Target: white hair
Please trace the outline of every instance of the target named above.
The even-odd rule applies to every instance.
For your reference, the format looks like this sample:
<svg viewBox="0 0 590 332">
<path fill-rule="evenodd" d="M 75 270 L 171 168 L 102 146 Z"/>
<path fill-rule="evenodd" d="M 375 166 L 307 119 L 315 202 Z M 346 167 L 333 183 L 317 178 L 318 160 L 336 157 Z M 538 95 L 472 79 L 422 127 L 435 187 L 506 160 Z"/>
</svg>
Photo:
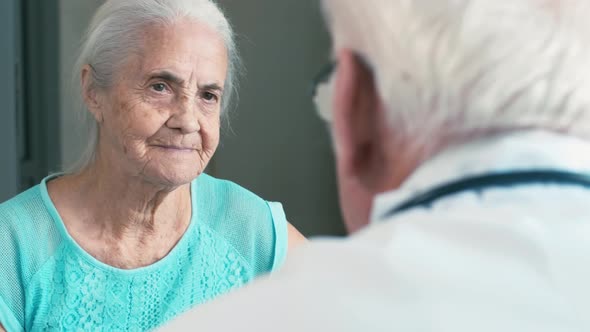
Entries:
<svg viewBox="0 0 590 332">
<path fill-rule="evenodd" d="M 206 24 L 217 32 L 224 41 L 228 56 L 228 68 L 224 91 L 221 104 L 223 116 L 231 106 L 237 90 L 237 78 L 240 67 L 240 60 L 235 43 L 233 30 L 222 12 L 212 0 L 107 0 L 96 12 L 90 24 L 82 43 L 81 50 L 74 71 L 75 86 L 81 89 L 80 73 L 84 66 L 89 65 L 92 69 L 91 85 L 93 88 L 106 89 L 113 85 L 117 71 L 131 53 L 140 50 L 143 42 L 142 33 L 149 26 L 155 24 L 172 24 L 181 19 L 186 18 Z M 82 115 L 89 128 L 88 143 L 86 149 L 81 157 L 68 171 L 72 172 L 80 171 L 89 165 L 94 160 L 98 141 L 98 126 L 95 120 L 85 109 Z"/>
<path fill-rule="evenodd" d="M 590 138 L 590 19 L 590 0 L 374 0 L 362 2 L 355 0 L 324 0 L 324 8 L 334 38 L 335 50 L 346 48 L 353 50 L 369 64 L 374 72 L 378 91 L 385 103 L 392 129 L 422 149 L 435 143 L 432 139 L 438 135 L 451 139 L 465 139 L 482 133 L 537 128 L 563 132 Z"/>
</svg>

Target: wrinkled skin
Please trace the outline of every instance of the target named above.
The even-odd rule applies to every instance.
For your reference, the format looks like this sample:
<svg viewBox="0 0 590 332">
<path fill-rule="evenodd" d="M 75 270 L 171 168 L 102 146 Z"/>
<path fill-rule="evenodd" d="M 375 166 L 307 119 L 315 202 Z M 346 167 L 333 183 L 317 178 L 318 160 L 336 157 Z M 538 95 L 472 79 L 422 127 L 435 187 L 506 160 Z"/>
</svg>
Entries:
<svg viewBox="0 0 590 332">
<path fill-rule="evenodd" d="M 112 85 L 106 88 L 96 87 L 91 84 L 92 67 L 86 66 L 82 71 L 83 95 L 86 106 L 98 122 L 99 138 L 95 161 L 79 173 L 62 176 L 48 183 L 48 191 L 69 233 L 84 250 L 97 259 L 107 264 L 124 269 L 131 269 L 150 265 L 166 256 L 186 231 L 192 216 L 190 182 L 203 172 L 218 146 L 221 107 L 220 103 L 227 71 L 227 53 L 221 37 L 206 25 L 191 20 L 180 20 L 173 24 L 146 26 L 143 31 L 143 42 L 139 49 L 133 50 L 124 63 L 117 67 L 117 74 Z"/>
<path fill-rule="evenodd" d="M 219 138 L 221 96 L 227 71 L 227 54 L 223 41 L 214 31 L 199 23 L 184 21 L 171 26 L 152 26 L 145 29 L 145 44 L 143 53 L 131 55 L 121 68 L 114 85 L 105 91 L 98 91 L 91 111 L 100 123 L 99 158 L 130 176 L 140 178 L 157 186 L 173 188 L 191 181 L 204 170 L 218 146 Z"/>
</svg>

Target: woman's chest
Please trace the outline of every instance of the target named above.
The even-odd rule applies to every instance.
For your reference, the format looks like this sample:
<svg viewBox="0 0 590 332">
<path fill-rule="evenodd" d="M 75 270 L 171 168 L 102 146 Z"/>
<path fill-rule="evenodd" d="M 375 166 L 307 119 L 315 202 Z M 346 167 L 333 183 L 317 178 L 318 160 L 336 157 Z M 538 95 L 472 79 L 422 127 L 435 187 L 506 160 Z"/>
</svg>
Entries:
<svg viewBox="0 0 590 332">
<path fill-rule="evenodd" d="M 46 266 L 40 274 L 27 289 L 25 314 L 27 331 L 70 331 L 74 330 L 93 331 L 143 331 L 152 329 L 168 321 L 180 313 L 244 284 L 250 279 L 249 269 L 229 247 L 214 245 L 215 250 L 197 245 L 188 249 L 185 253 L 140 270 L 123 271 L 97 265 L 74 252 L 63 250 L 55 256 L 55 260 Z"/>
</svg>

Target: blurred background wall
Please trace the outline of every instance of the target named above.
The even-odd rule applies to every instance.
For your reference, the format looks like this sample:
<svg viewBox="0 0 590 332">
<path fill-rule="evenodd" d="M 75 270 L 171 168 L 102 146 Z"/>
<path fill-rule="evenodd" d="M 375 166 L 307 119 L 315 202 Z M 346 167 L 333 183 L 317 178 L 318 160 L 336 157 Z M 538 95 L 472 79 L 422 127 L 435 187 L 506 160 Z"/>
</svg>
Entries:
<svg viewBox="0 0 590 332">
<path fill-rule="evenodd" d="M 20 91 L 17 87 L 18 83 L 17 76 L 18 53 L 17 42 L 18 37 L 17 32 L 17 23 L 14 18 L 17 16 L 17 10 L 16 3 L 11 1 L 0 2 L 0 40 L 3 44 L 4 51 L 0 53 L 0 72 L 4 73 L 0 77 L 0 100 L 2 100 L 3 107 L 0 124 L 0 142 L 2 142 L 3 148 L 0 157 L 0 172 L 1 176 L 0 195 L 0 201 L 8 198 L 16 193 L 19 188 L 19 180 L 20 174 L 17 161 L 21 159 L 18 153 L 17 128 L 17 96 Z"/>
<path fill-rule="evenodd" d="M 241 80 L 239 105 L 230 116 L 230 128 L 224 128 L 220 147 L 208 170 L 212 175 L 232 180 L 265 198 L 283 203 L 289 220 L 306 235 L 340 235 L 344 233 L 338 206 L 333 161 L 329 138 L 325 126 L 315 114 L 310 96 L 311 82 L 315 74 L 329 59 L 330 41 L 322 21 L 317 0 L 218 0 L 236 30 L 239 47 L 244 61 L 245 73 Z M 44 39 L 46 46 L 33 50 L 23 46 L 25 54 L 34 53 L 41 56 L 25 63 L 25 67 L 34 69 L 26 80 L 38 82 L 36 94 L 43 96 L 35 105 L 29 105 L 25 124 L 46 122 L 36 131 L 39 160 L 27 179 L 18 183 L 18 191 L 40 181 L 43 176 L 75 161 L 84 146 L 84 129 L 78 120 L 79 101 L 72 88 L 72 71 L 81 37 L 92 15 L 103 0 L 23 0 L 25 5 L 18 5 L 19 0 L 1 0 L 13 4 L 22 17 L 30 17 L 27 22 L 17 22 L 12 35 L 19 45 L 30 45 Z M 7 162 L 0 171 L 17 164 L 17 171 L 23 169 L 23 157 Z M 40 23 L 31 28 L 29 21 L 40 17 Z M 0 200 L 8 198 L 13 189 L 3 194 L 0 190 Z M 15 107 L 15 117 L 24 112 Z M 24 99 L 34 97 L 29 90 Z M 9 154 L 4 154 L 9 159 L 15 159 Z M 5 25 L 11 21 L 0 20 Z M 11 115 L 2 115 L 6 120 Z M 22 178 L 22 174 L 11 176 Z M 31 136 L 30 131 L 23 136 Z"/>
<path fill-rule="evenodd" d="M 56 1 L 26 0 L 1 0 L 0 5 L 0 42 L 2 46 L 0 53 L 0 69 L 2 73 L 0 80 L 0 97 L 2 110 L 0 114 L 0 138 L 2 142 L 2 153 L 0 153 L 0 201 L 6 200 L 17 193 L 38 183 L 45 174 L 58 170 L 61 160 L 59 86 L 60 79 L 58 39 L 59 41 L 58 8 Z"/>
<path fill-rule="evenodd" d="M 75 78 L 73 70 L 77 57 L 82 37 L 91 19 L 93 14 L 103 1 L 99 0 L 58 0 L 59 20 L 59 40 L 60 94 L 60 124 L 63 129 L 60 133 L 61 149 L 61 164 L 66 167 L 76 161 L 85 147 L 85 140 L 80 138 L 85 137 L 85 129 L 81 122 L 80 113 L 84 111 L 81 106 L 81 99 L 76 95 Z"/>
<path fill-rule="evenodd" d="M 315 114 L 310 95 L 311 81 L 318 70 L 329 60 L 330 40 L 322 22 L 318 2 L 314 0 L 221 0 L 221 4 L 225 9 L 238 34 L 240 48 L 245 62 L 246 74 L 241 84 L 239 106 L 232 118 L 231 124 L 234 134 L 226 133 L 213 165 L 214 173 L 218 176 L 231 179 L 251 189 L 266 198 L 283 202 L 289 219 L 306 234 L 326 234 L 343 233 L 338 210 L 332 155 L 328 133 L 325 126 Z"/>
</svg>

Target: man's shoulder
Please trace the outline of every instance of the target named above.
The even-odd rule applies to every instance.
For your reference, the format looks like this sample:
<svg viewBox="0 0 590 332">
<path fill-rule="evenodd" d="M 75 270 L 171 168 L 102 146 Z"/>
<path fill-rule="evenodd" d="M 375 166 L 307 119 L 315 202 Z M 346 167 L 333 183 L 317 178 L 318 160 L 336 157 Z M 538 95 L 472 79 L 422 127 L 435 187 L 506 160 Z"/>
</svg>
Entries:
<svg viewBox="0 0 590 332">
<path fill-rule="evenodd" d="M 256 326 L 255 331 L 358 331 L 431 330 L 436 323 L 449 330 L 472 330 L 483 324 L 492 328 L 487 330 L 508 330 L 521 326 L 518 330 L 530 330 L 541 312 L 551 312 L 553 323 L 574 324 L 566 307 L 559 305 L 566 294 L 555 287 L 554 275 L 558 272 L 566 278 L 568 264 L 561 264 L 559 271 L 549 268 L 546 256 L 534 239 L 526 237 L 519 226 L 471 218 L 462 219 L 450 215 L 439 219 L 429 218 L 402 218 L 372 225 L 350 238 L 317 238 L 292 252 L 282 270 L 233 293 L 178 320 L 172 326 L 178 328 L 199 322 L 200 326 L 218 331 L 231 331 L 241 326 Z M 505 296 L 508 289 L 518 293 L 517 297 Z M 232 320 L 223 319 L 229 311 L 235 316 Z M 446 317 L 444 323 L 438 319 L 442 316 Z M 528 315 L 530 319 L 518 320 Z"/>
<path fill-rule="evenodd" d="M 225 331 L 232 331 L 244 326 L 253 327 L 247 331 L 323 331 L 342 330 L 344 322 L 350 323 L 346 316 L 353 307 L 365 306 L 364 299 L 377 297 L 383 289 L 382 282 L 389 282 L 388 276 L 384 275 L 386 264 L 380 263 L 385 258 L 379 245 L 368 243 L 359 238 L 321 238 L 315 239 L 291 252 L 285 264 L 280 271 L 259 279 L 244 288 L 232 293 L 181 317 L 162 331 L 180 330 L 197 323 L 206 330 Z M 227 312 L 231 312 L 235 319 L 226 320 Z M 362 312 L 364 317 L 368 317 L 365 312 L 376 312 L 368 308 Z M 362 324 L 348 327 L 360 328 Z M 381 278 L 374 281 L 374 277 Z"/>
</svg>

